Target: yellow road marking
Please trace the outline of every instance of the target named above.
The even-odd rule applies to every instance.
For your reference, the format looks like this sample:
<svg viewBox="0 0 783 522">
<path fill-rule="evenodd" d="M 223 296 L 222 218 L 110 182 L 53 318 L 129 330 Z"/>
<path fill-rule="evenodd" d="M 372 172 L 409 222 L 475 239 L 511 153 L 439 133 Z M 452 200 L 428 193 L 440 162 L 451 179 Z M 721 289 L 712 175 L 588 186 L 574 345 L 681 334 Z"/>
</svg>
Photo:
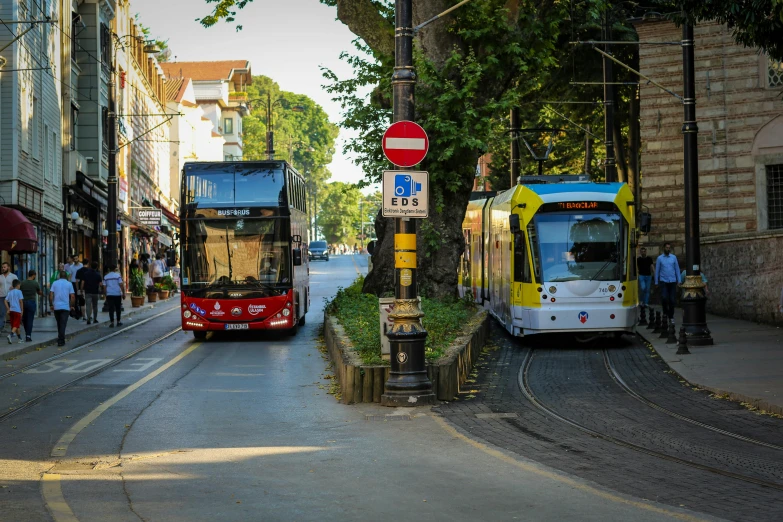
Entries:
<svg viewBox="0 0 783 522">
<path fill-rule="evenodd" d="M 643 502 L 627 499 L 611 493 L 606 492 L 562 475 L 542 469 L 538 466 L 515 459 L 487 445 L 469 438 L 458 431 L 442 418 L 435 416 L 433 418 L 437 424 L 452 436 L 506 463 L 514 466 L 524 471 L 562 483 L 580 491 L 597 496 L 608 501 L 626 505 L 647 511 L 668 516 L 673 518 L 690 522 L 705 522 L 705 520 L 688 514 L 675 512 Z"/>
<path fill-rule="evenodd" d="M 357 275 L 361 276 L 362 274 L 358 265 L 355 259 L 355 257 L 353 254 L 351 257 L 353 264 L 354 264 Z"/>
<path fill-rule="evenodd" d="M 61 485 L 61 476 L 58 474 L 50 474 L 46 473 L 43 476 L 42 492 L 46 506 L 47 506 L 55 522 L 78 522 L 78 520 L 66 502 L 63 495 Z"/>
<path fill-rule="evenodd" d="M 165 371 L 177 363 L 190 353 L 200 346 L 203 343 L 196 343 L 162 366 L 120 392 L 93 410 L 74 425 L 58 440 L 51 453 L 51 457 L 62 457 L 66 456 L 69 445 L 81 431 L 98 418 L 102 413 L 140 387 Z"/>
</svg>

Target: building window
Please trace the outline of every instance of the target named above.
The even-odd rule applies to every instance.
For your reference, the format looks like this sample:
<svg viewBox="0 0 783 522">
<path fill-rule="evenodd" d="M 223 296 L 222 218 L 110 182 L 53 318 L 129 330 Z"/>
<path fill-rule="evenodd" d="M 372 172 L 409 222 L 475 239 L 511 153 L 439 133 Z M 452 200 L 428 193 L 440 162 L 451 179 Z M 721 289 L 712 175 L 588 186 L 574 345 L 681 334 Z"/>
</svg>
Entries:
<svg viewBox="0 0 783 522">
<path fill-rule="evenodd" d="M 101 24 L 100 43 L 101 41 L 101 59 L 103 71 L 107 74 L 109 74 L 111 69 L 111 48 L 112 50 L 111 34 L 109 28 L 105 24 Z"/>
<path fill-rule="evenodd" d="M 34 159 L 40 159 L 40 143 L 39 120 L 38 116 L 39 112 L 38 107 L 39 101 L 37 97 L 33 97 L 32 114 L 32 154 Z"/>
<path fill-rule="evenodd" d="M 51 172 L 50 157 L 51 149 L 49 139 L 49 127 L 45 123 L 44 128 L 44 144 L 43 170 L 44 176 L 44 180 L 51 183 Z"/>
<path fill-rule="evenodd" d="M 223 131 L 224 129 L 224 134 L 233 134 L 233 119 L 231 118 L 225 118 L 224 120 Z"/>
<path fill-rule="evenodd" d="M 71 106 L 70 132 L 70 150 L 76 150 L 77 146 L 77 129 L 79 109 L 73 103 Z"/>
<path fill-rule="evenodd" d="M 766 165 L 768 218 L 768 229 L 783 229 L 783 164 Z"/>
<path fill-rule="evenodd" d="M 770 59 L 768 61 L 767 84 L 769 88 L 779 87 L 783 87 L 783 62 Z"/>
</svg>

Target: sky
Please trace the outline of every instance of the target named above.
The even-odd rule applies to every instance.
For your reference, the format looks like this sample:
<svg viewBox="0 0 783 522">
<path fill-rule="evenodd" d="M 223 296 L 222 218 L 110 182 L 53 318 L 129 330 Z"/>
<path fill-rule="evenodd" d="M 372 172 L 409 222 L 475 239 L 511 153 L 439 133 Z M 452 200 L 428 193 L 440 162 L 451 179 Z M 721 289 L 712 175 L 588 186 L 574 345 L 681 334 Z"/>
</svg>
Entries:
<svg viewBox="0 0 783 522">
<path fill-rule="evenodd" d="M 326 67 L 336 72 L 341 79 L 352 75 L 351 68 L 338 58 L 342 51 L 353 51 L 352 41 L 356 38 L 343 23 L 336 20 L 336 8 L 324 6 L 317 0 L 253 0 L 246 8 L 237 11 L 237 23 L 243 25 L 243 31 L 236 32 L 234 25 L 223 22 L 206 30 L 195 19 L 211 13 L 211 5 L 202 0 L 131 0 L 131 12 L 139 14 L 140 21 L 151 30 L 152 37 L 168 41 L 174 61 L 207 61 L 237 59 L 250 60 L 253 74 L 268 76 L 278 83 L 283 90 L 307 95 L 324 108 L 332 122 L 338 124 L 341 120 L 340 107 L 321 86 L 325 83 L 320 67 Z M 353 135 L 341 128 L 333 161 L 329 166 L 333 181 L 357 182 L 363 178 L 363 172 L 342 152 L 345 139 Z"/>
</svg>

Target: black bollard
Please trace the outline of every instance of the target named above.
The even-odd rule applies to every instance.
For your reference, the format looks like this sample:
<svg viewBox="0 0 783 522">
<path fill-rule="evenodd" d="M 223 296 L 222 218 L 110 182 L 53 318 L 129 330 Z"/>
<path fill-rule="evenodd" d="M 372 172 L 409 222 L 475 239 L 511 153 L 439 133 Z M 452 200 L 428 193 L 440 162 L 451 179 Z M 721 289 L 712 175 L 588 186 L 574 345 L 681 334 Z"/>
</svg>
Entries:
<svg viewBox="0 0 783 522">
<path fill-rule="evenodd" d="M 660 333 L 661 331 L 661 323 L 662 325 L 661 318 L 661 313 L 659 310 L 657 313 L 656 311 L 655 327 L 654 325 L 653 333 Z"/>
<path fill-rule="evenodd" d="M 647 325 L 648 324 L 646 318 L 646 307 L 642 306 L 641 308 L 640 315 L 640 319 L 638 323 L 639 326 Z"/>
<path fill-rule="evenodd" d="M 649 323 L 647 327 L 648 330 L 653 330 L 655 327 L 655 311 L 651 308 L 650 307 L 649 322 Z"/>
<path fill-rule="evenodd" d="M 670 319 L 664 315 L 663 317 L 662 315 L 662 321 L 660 327 L 660 333 L 659 338 L 664 339 L 668 338 L 668 332 L 670 325 Z"/>
<path fill-rule="evenodd" d="M 679 332 L 678 349 L 676 353 L 681 355 L 684 354 L 690 354 L 687 344 L 687 339 L 684 326 L 681 326 Z"/>
<path fill-rule="evenodd" d="M 676 334 L 675 323 L 671 322 L 670 321 L 668 331 L 668 335 L 666 340 L 666 344 L 677 344 L 678 340 Z"/>
</svg>

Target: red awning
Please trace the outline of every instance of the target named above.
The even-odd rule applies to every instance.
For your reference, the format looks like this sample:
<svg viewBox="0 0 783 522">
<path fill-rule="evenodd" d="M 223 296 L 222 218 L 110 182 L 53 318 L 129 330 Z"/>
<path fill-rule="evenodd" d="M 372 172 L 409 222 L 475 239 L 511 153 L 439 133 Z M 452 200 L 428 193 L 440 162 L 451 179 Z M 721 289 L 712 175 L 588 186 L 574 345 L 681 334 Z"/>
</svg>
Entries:
<svg viewBox="0 0 783 522">
<path fill-rule="evenodd" d="M 179 217 L 164 206 L 156 199 L 153 203 L 157 208 L 161 210 L 163 214 L 164 214 L 171 224 L 178 228 L 180 227 Z"/>
<path fill-rule="evenodd" d="M 11 208 L 0 206 L 0 250 L 6 251 L 10 254 L 19 253 L 34 253 L 38 251 L 38 240 L 35 229 L 31 222 L 19 211 Z"/>
</svg>

